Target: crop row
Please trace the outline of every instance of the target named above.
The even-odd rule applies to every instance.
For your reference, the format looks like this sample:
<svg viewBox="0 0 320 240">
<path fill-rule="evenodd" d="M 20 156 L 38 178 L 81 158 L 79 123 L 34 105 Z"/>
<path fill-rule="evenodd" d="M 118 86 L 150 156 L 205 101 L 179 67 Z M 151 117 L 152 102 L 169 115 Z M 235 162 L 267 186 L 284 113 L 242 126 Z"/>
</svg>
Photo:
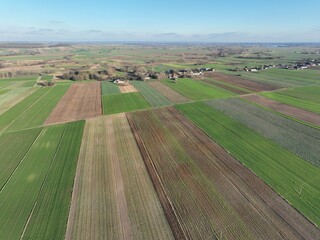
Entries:
<svg viewBox="0 0 320 240">
<path fill-rule="evenodd" d="M 242 124 L 204 103 L 194 103 L 177 106 L 178 109 L 202 129 L 241 162 L 255 173 L 277 192 L 291 203 L 297 209 L 308 218 L 318 225 L 320 224 L 320 208 L 319 204 L 320 192 L 320 187 L 317 183 L 319 178 L 320 170 L 319 168 L 305 161 L 254 131 Z"/>
<path fill-rule="evenodd" d="M 311 239 L 319 233 L 318 229 L 299 214 L 264 183 L 225 151 L 182 115 L 175 108 L 170 108 L 127 114 L 127 116 L 143 156 L 146 165 L 176 239 L 211 239 L 215 238 L 234 239 L 252 239 L 264 236 L 270 239 L 282 239 L 277 233 L 281 231 L 282 235 L 292 239 L 299 238 L 301 233 L 306 239 Z"/>
<path fill-rule="evenodd" d="M 182 78 L 174 81 L 170 80 L 163 80 L 162 82 L 177 92 L 186 97 L 192 100 L 199 100 L 210 99 L 223 98 L 228 97 L 236 95 L 235 94 L 224 89 L 195 80 L 186 78 Z"/>
<path fill-rule="evenodd" d="M 136 93 L 129 93 L 115 94 L 102 96 L 103 106 L 103 110 L 104 114 L 112 114 L 124 112 L 128 112 L 136 110 L 150 108 L 151 106 L 142 95 L 138 92 Z"/>
<path fill-rule="evenodd" d="M 113 115 L 115 116 L 101 117 L 88 120 L 85 127 L 84 136 L 80 154 L 72 200 L 68 227 L 67 230 L 66 239 L 172 239 L 172 234 L 170 228 L 167 223 L 162 209 L 142 160 L 140 153 L 127 121 L 125 115 Z"/>
</svg>

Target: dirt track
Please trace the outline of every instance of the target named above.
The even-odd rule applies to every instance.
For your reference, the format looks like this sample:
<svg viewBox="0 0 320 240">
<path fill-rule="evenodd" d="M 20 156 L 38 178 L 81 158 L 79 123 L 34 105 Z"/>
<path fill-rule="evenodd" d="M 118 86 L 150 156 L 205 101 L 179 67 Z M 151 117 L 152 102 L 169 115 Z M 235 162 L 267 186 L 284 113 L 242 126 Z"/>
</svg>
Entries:
<svg viewBox="0 0 320 240">
<path fill-rule="evenodd" d="M 95 117 L 102 114 L 101 101 L 101 93 L 100 82 L 93 82 L 95 83 L 83 84 L 74 84 L 69 88 L 67 92 L 62 98 L 55 108 L 51 113 L 45 123 L 46 124 L 58 123 L 67 122 L 84 119 Z"/>
<path fill-rule="evenodd" d="M 251 95 L 243 96 L 244 99 L 251 101 L 263 106 L 284 114 L 290 116 L 294 117 L 300 120 L 308 122 L 320 126 L 320 115 L 315 113 L 311 112 L 301 109 L 288 105 L 269 99 L 259 95 Z"/>
<path fill-rule="evenodd" d="M 143 156 L 150 175 L 153 181 L 171 226 L 177 239 L 210 239 L 214 238 L 233 239 L 315 239 L 320 233 L 318 229 L 293 208 L 247 168 L 242 165 L 183 116 L 175 108 L 170 108 L 129 114 L 127 116 L 141 151 L 144 152 Z"/>
<path fill-rule="evenodd" d="M 233 84 L 237 86 L 245 88 L 255 92 L 265 91 L 269 91 L 279 89 L 282 87 L 276 85 L 265 83 L 258 82 L 247 80 L 243 78 L 231 75 L 222 74 L 222 73 L 213 72 L 211 73 L 206 73 L 205 75 L 210 78 L 210 77 L 216 80 L 221 81 L 228 83 Z"/>
</svg>

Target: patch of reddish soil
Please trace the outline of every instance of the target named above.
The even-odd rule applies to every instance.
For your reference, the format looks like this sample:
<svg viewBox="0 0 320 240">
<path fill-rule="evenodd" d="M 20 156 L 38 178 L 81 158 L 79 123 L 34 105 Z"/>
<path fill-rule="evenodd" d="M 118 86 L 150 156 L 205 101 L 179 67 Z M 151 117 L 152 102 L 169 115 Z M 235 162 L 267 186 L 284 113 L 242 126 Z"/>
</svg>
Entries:
<svg viewBox="0 0 320 240">
<path fill-rule="evenodd" d="M 255 92 L 264 91 L 269 91 L 279 89 L 282 87 L 273 84 L 257 82 L 249 80 L 244 79 L 236 76 L 223 74 L 215 72 L 211 72 L 209 73 L 205 73 L 205 76 L 212 78 L 216 80 L 231 84 L 248 89 Z"/>
<path fill-rule="evenodd" d="M 265 107 L 269 108 L 273 110 L 298 119 L 304 121 L 320 126 L 320 115 L 306 110 L 301 109 L 288 105 L 269 99 L 259 95 L 253 94 L 252 95 L 242 96 L 245 99 L 253 102 Z"/>
<path fill-rule="evenodd" d="M 101 99 L 101 88 L 100 82 L 93 82 L 95 83 L 83 84 L 73 84 L 59 102 L 55 108 L 51 113 L 48 118 L 45 122 L 45 124 L 68 122 L 73 121 L 95 117 L 102 114 Z"/>
</svg>

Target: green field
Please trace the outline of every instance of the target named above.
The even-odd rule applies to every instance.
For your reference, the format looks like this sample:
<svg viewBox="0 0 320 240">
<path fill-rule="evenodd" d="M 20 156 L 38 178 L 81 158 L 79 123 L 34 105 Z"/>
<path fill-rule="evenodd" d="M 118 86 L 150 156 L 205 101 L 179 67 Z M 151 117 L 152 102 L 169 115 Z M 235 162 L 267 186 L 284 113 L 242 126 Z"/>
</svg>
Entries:
<svg viewBox="0 0 320 240">
<path fill-rule="evenodd" d="M 49 170 L 38 199 L 25 232 L 23 239 L 64 239 L 68 217 L 70 204 L 71 200 L 71 196 L 78 158 L 80 148 L 82 139 L 83 130 L 85 122 L 81 120 L 80 122 L 70 123 L 66 124 L 64 132 L 51 166 Z"/>
<path fill-rule="evenodd" d="M 171 102 L 157 91 L 150 86 L 145 82 L 141 81 L 132 81 L 132 85 L 137 89 L 139 90 L 139 91 L 146 99 L 152 106 L 157 107 L 165 106 L 173 104 Z"/>
<path fill-rule="evenodd" d="M 18 130 L 35 127 L 42 125 L 55 106 L 67 90 L 69 86 L 62 85 L 49 88 L 44 88 L 40 89 L 2 114 L 0 120 L 0 130 L 4 130 L 9 131 Z"/>
<path fill-rule="evenodd" d="M 39 192 L 41 191 L 43 182 L 51 165 L 61 138 L 64 132 L 65 126 L 56 126 L 44 129 L 14 173 L 9 180 L 0 193 L 0 205 L 1 209 L 0 218 L 0 235 L 2 239 L 20 239 L 20 237 L 23 232 L 24 228 L 38 198 Z"/>
<path fill-rule="evenodd" d="M 102 96 L 103 106 L 103 110 L 104 114 L 112 114 L 124 112 L 129 112 L 131 111 L 143 109 L 150 108 L 151 106 L 143 96 L 139 93 L 124 93 L 122 94 L 115 94 Z"/>
<path fill-rule="evenodd" d="M 163 80 L 162 82 L 174 90 L 178 92 L 188 98 L 194 100 L 202 100 L 209 99 L 224 98 L 228 97 L 235 96 L 235 94 L 223 89 L 207 84 L 194 80 L 186 78 L 182 78 L 175 81 L 174 81 L 167 79 L 168 80 Z"/>
<path fill-rule="evenodd" d="M 250 169 L 262 179 L 277 192 L 308 218 L 319 226 L 320 224 L 320 186 L 318 182 L 320 174 L 320 169 L 312 165 L 254 131 L 242 124 L 209 106 L 201 102 L 196 103 L 186 104 L 177 106 L 178 109 L 228 151 L 243 164 Z"/>
<path fill-rule="evenodd" d="M 3 134 L 0 138 L 0 164 L 1 168 L 0 175 L 0 191 L 21 161 L 30 148 L 42 129 L 38 128 L 39 129 L 35 129 Z"/>
<path fill-rule="evenodd" d="M 320 113 L 320 86 L 316 85 L 318 86 L 308 86 L 302 87 L 286 90 L 279 92 L 267 92 L 261 94 L 266 97 L 280 102 L 286 104 L 313 112 L 318 113 Z"/>
<path fill-rule="evenodd" d="M 108 81 L 105 81 L 101 82 L 101 89 L 103 97 L 105 95 L 116 94 L 121 93 L 120 88 L 119 90 L 119 86 L 114 83 Z"/>
</svg>

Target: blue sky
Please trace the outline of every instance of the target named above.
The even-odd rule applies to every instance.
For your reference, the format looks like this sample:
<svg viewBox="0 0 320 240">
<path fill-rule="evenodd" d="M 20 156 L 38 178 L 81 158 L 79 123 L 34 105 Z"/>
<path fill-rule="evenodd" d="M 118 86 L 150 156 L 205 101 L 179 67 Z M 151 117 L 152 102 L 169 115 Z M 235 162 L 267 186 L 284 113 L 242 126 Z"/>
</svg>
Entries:
<svg viewBox="0 0 320 240">
<path fill-rule="evenodd" d="M 125 0 L 77 0 L 2 0 L 0 11 L 0 41 L 146 41 L 170 41 L 231 42 L 320 42 L 320 25 L 319 14 L 320 0 L 298 1 L 294 0 L 244 1 L 216 0 Z"/>
</svg>

